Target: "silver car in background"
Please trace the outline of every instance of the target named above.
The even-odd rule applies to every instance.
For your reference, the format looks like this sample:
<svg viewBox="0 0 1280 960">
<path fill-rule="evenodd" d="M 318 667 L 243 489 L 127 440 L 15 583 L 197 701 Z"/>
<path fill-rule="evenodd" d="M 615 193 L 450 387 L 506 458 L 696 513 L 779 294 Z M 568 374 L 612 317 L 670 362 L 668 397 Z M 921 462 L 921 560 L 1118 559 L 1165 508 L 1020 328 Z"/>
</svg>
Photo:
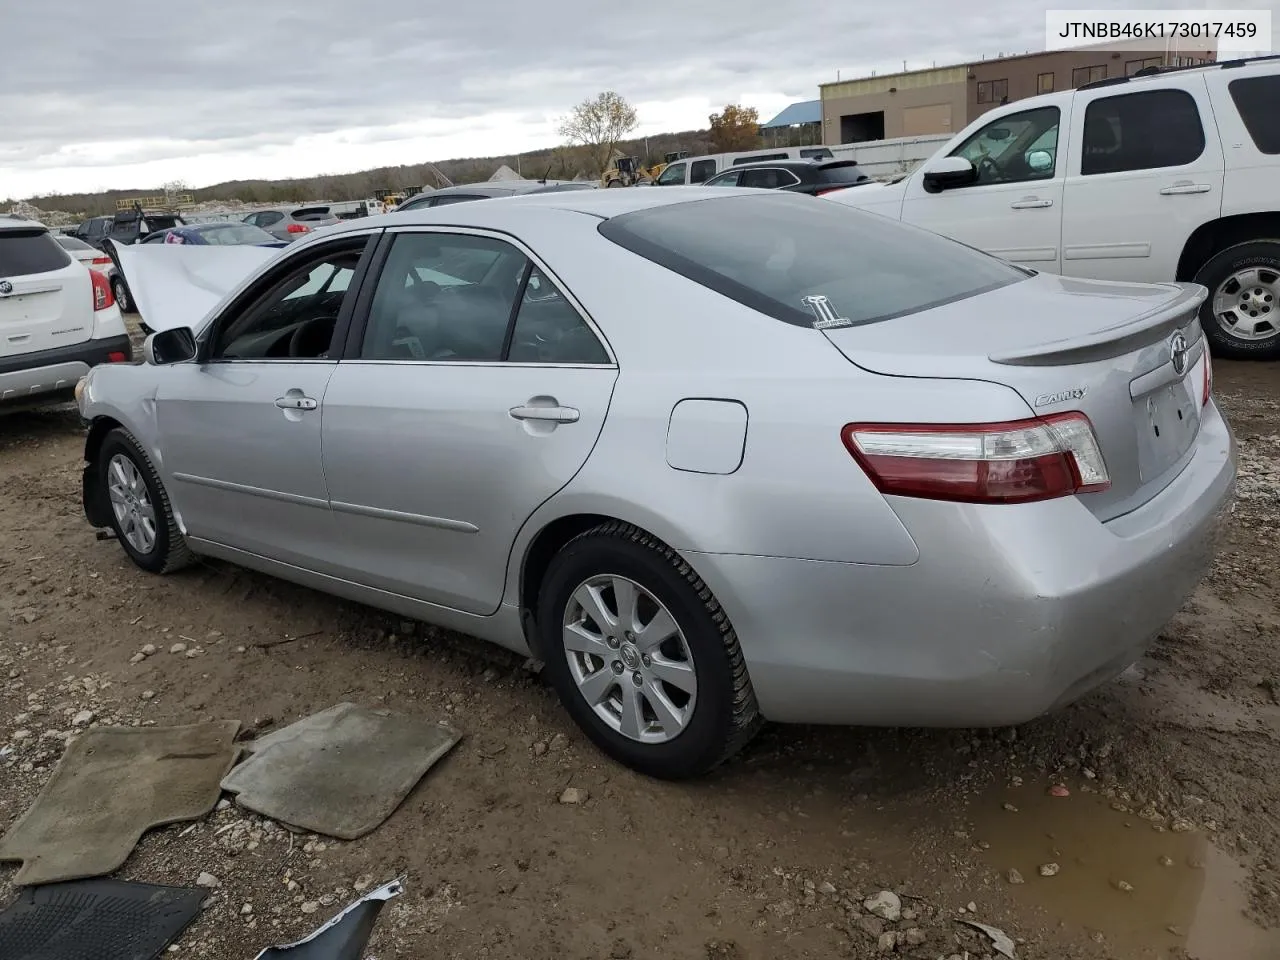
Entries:
<svg viewBox="0 0 1280 960">
<path fill-rule="evenodd" d="M 203 319 L 151 335 L 142 366 L 96 368 L 80 386 L 80 409 L 88 422 L 84 506 L 91 525 L 110 528 L 138 567 L 165 574 L 204 554 L 477 636 L 541 659 L 567 710 L 596 745 L 633 768 L 670 779 L 702 774 L 743 746 L 762 721 L 891 725 L 1015 725 L 1073 700 L 1124 671 L 1174 614 L 1209 567 L 1219 515 L 1234 485 L 1234 441 L 1211 395 L 1211 370 L 1196 316 L 1202 287 L 1092 282 L 1037 274 L 915 228 L 788 193 L 691 187 L 681 191 L 573 191 L 358 220 L 295 245 L 249 272 L 223 278 L 227 293 Z M 148 316 L 191 308 L 179 289 L 155 287 Z M 141 301 L 150 296 L 145 249 L 125 264 Z"/>
<path fill-rule="evenodd" d="M 288 206 L 254 211 L 243 217 L 241 221 L 263 229 L 277 239 L 292 242 L 320 228 L 341 222 L 327 204 L 303 206 Z"/>
</svg>

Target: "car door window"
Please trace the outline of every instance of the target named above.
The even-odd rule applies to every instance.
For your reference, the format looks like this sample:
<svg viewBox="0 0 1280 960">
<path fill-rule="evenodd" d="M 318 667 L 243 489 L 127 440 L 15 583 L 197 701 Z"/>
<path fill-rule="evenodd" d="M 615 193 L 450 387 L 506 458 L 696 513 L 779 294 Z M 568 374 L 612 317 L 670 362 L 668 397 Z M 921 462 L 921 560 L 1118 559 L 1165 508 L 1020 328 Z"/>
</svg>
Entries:
<svg viewBox="0 0 1280 960">
<path fill-rule="evenodd" d="M 699 184 L 704 182 L 716 173 L 716 161 L 713 159 L 707 159 L 692 162 L 690 169 L 690 175 L 689 179 L 691 184 Z"/>
<path fill-rule="evenodd" d="M 722 186 L 739 186 L 739 182 L 741 174 L 741 171 L 731 171 L 707 181 L 706 185 L 719 187 Z"/>
<path fill-rule="evenodd" d="M 360 354 L 362 359 L 474 362 L 500 362 L 515 302 L 529 262 L 523 253 L 505 241 L 483 236 L 429 232 L 396 235 L 375 289 Z"/>
<path fill-rule="evenodd" d="M 1056 107 L 1043 107 L 1003 116 L 985 125 L 968 138 L 949 155 L 968 159 L 977 170 L 978 178 L 975 184 L 1013 183 L 1053 178 L 1057 163 L 1057 133 L 1060 126 L 1060 110 Z"/>
<path fill-rule="evenodd" d="M 1203 126 L 1194 98 L 1184 90 L 1164 89 L 1096 99 L 1087 105 L 1083 128 L 1081 166 L 1081 176 L 1178 166 L 1193 162 L 1203 153 L 1206 144 Z"/>
<path fill-rule="evenodd" d="M 506 359 L 514 363 L 607 364 L 610 358 L 598 338 L 574 307 L 536 265 L 530 271 L 518 311 Z"/>
<path fill-rule="evenodd" d="M 264 227 L 278 223 L 284 219 L 284 214 L 277 211 L 268 211 L 257 214 L 258 219 L 256 225 Z"/>
<path fill-rule="evenodd" d="M 484 199 L 484 197 L 479 195 L 454 194 L 442 196 L 435 198 L 432 206 L 439 206 L 462 202 L 466 202 Z"/>
<path fill-rule="evenodd" d="M 338 315 L 349 292 L 349 285 L 360 260 L 361 250 L 345 243 L 341 248 L 307 259 L 270 284 L 266 292 L 244 306 L 243 311 L 220 322 L 211 345 L 209 359 L 216 361 L 254 360 L 290 360 L 327 359 Z"/>
<path fill-rule="evenodd" d="M 677 163 L 667 166 L 659 176 L 656 182 L 659 185 L 676 185 L 685 183 L 685 177 L 687 164 L 683 163 Z"/>
<path fill-rule="evenodd" d="M 739 186 L 767 189 L 777 189 L 781 187 L 792 185 L 800 181 L 788 171 L 776 168 L 742 170 Z"/>
<path fill-rule="evenodd" d="M 1228 87 L 1230 95 L 1252 140 L 1260 152 L 1269 155 L 1280 155 L 1280 111 L 1276 108 L 1280 100 L 1280 75 L 1270 75 L 1232 80 Z"/>
</svg>

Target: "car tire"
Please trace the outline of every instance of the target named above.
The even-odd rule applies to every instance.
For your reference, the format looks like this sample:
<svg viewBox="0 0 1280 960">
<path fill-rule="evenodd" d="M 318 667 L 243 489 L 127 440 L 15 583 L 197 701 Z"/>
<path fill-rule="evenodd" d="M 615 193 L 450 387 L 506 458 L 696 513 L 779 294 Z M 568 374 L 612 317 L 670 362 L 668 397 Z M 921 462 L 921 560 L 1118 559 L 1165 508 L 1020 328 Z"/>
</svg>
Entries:
<svg viewBox="0 0 1280 960">
<path fill-rule="evenodd" d="M 111 285 L 113 296 L 121 311 L 127 314 L 135 314 L 136 310 L 134 305 L 127 285 L 122 278 L 117 276 L 111 279 Z"/>
<path fill-rule="evenodd" d="M 1280 240 L 1266 239 L 1237 244 L 1218 252 L 1202 266 L 1195 276 L 1194 281 L 1208 288 L 1209 294 L 1200 311 L 1201 324 L 1214 354 L 1226 358 L 1267 360 L 1280 358 Z M 1236 327 L 1249 329 L 1249 334 L 1234 332 Z"/>
<path fill-rule="evenodd" d="M 99 483 L 109 506 L 111 526 L 121 546 L 136 565 L 146 571 L 158 574 L 172 573 L 190 564 L 194 557 L 176 520 L 166 491 L 152 462 L 134 438 L 125 429 L 115 428 L 103 440 L 97 459 Z"/>
<path fill-rule="evenodd" d="M 566 710 L 589 738 L 609 756 L 646 775 L 675 781 L 706 774 L 743 747 L 763 723 L 738 640 L 727 614 L 692 567 L 665 543 L 632 525 L 611 521 L 584 532 L 564 546 L 550 563 L 540 588 L 537 619 L 545 670 Z M 646 639 L 642 628 L 633 634 L 625 629 L 625 610 L 635 611 L 631 626 L 654 627 L 663 612 L 675 628 L 665 642 L 653 645 L 666 631 L 657 630 Z M 596 624 L 578 598 L 589 595 L 595 589 L 606 625 Z M 640 598 L 633 604 L 621 603 L 613 584 Z"/>
</svg>

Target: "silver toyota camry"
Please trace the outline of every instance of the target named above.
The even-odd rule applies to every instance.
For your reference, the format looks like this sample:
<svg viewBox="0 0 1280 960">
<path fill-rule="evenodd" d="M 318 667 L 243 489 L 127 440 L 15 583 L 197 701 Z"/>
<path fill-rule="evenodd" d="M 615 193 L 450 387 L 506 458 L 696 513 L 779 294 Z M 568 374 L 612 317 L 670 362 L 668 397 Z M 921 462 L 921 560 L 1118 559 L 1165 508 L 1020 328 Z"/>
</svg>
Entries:
<svg viewBox="0 0 1280 960">
<path fill-rule="evenodd" d="M 283 251 L 219 252 L 174 245 L 116 251 L 151 334 L 142 365 L 95 367 L 77 392 L 87 422 L 84 511 L 146 572 L 171 573 L 198 556 L 216 557 L 538 656 L 572 718 L 605 752 L 645 773 L 673 778 L 701 775 L 741 747 L 763 721 L 888 725 L 1014 725 L 1073 700 L 1124 671 L 1174 614 L 1210 565 L 1217 521 L 1234 483 L 1234 440 L 1212 398 L 1210 362 L 1196 317 L 1206 291 L 1196 285 L 1103 283 L 1036 274 L 927 232 L 812 198 L 771 192 L 694 189 L 561 193 L 373 217 L 324 229 Z"/>
</svg>

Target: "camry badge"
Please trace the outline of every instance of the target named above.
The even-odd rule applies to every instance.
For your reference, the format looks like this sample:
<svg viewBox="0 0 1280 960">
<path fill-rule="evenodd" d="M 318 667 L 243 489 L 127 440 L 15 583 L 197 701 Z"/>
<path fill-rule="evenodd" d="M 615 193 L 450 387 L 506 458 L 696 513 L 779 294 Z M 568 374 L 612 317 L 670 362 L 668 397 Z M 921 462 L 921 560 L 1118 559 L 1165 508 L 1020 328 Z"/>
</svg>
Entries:
<svg viewBox="0 0 1280 960">
<path fill-rule="evenodd" d="M 1034 403 L 1036 407 L 1083 399 L 1087 391 L 1087 387 L 1075 387 L 1048 394 L 1043 394 L 1036 397 Z"/>
</svg>

